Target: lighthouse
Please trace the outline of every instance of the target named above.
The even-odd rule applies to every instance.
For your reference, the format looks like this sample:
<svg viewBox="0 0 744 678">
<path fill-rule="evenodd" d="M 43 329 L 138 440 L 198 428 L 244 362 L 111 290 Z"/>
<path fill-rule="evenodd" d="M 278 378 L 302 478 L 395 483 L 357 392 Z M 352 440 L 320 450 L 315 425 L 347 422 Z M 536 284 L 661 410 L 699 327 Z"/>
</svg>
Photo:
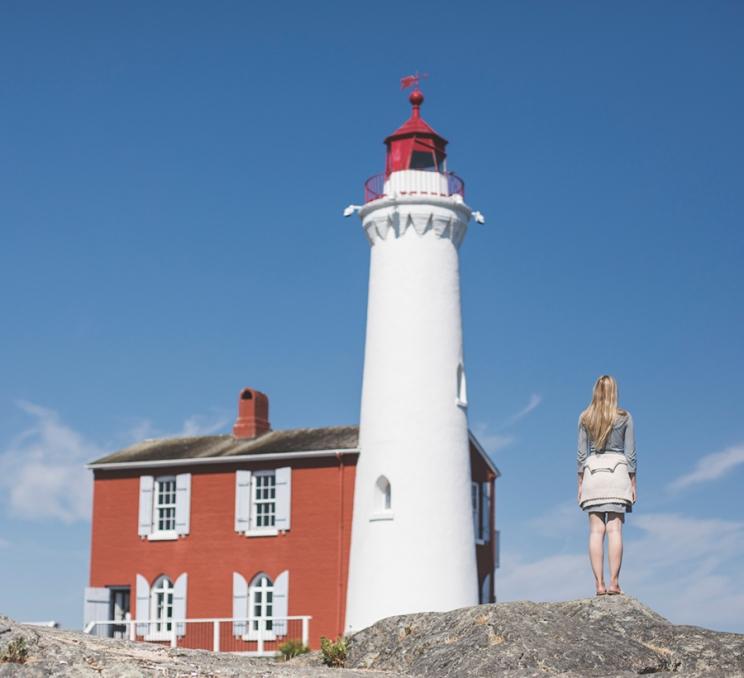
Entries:
<svg viewBox="0 0 744 678">
<path fill-rule="evenodd" d="M 442 611 L 479 603 L 472 512 L 466 377 L 463 351 L 458 251 L 472 216 L 482 219 L 464 201 L 464 182 L 447 169 L 446 141 L 420 116 L 424 97 L 418 87 L 408 97 L 413 108 L 409 119 L 385 140 L 387 151 L 385 171 L 365 183 L 365 205 L 347 210 L 358 211 L 371 248 L 368 307 L 359 437 L 360 454 L 356 474 L 346 610 L 346 633 L 355 632 L 386 616 L 423 611 Z"/>
</svg>

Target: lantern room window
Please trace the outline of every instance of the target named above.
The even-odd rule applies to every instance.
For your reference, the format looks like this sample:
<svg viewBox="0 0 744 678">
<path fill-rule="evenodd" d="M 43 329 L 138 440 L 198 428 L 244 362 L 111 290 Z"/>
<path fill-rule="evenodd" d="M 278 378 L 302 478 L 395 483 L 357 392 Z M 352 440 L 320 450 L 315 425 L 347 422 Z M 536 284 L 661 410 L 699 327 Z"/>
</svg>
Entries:
<svg viewBox="0 0 744 678">
<path fill-rule="evenodd" d="M 416 170 L 422 170 L 435 171 L 437 167 L 434 155 L 432 152 L 417 151 L 413 151 L 411 157 L 409 168 Z"/>
</svg>

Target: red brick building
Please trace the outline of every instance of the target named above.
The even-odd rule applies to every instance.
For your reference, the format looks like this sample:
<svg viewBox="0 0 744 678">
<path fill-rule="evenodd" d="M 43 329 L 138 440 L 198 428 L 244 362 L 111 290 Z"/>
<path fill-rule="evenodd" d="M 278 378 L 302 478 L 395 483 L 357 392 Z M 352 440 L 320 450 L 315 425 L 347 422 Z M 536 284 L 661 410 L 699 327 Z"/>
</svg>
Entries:
<svg viewBox="0 0 744 678">
<path fill-rule="evenodd" d="M 268 398 L 257 390 L 245 389 L 240 393 L 239 416 L 231 435 L 147 440 L 89 463 L 94 475 L 90 577 L 85 600 L 85 623 L 132 618 L 136 625 L 92 625 L 92 631 L 101 635 L 129 635 L 146 640 L 175 642 L 179 645 L 238 651 L 274 651 L 283 640 L 302 637 L 303 620 L 291 618 L 308 615 L 305 638 L 316 649 L 322 635 L 333 637 L 343 633 L 356 465 L 359 454 L 357 426 L 272 431 L 268 419 Z M 495 480 L 500 473 L 471 433 L 470 440 L 474 534 L 481 602 L 495 601 L 493 573 L 498 564 L 498 535 L 495 526 Z"/>
</svg>

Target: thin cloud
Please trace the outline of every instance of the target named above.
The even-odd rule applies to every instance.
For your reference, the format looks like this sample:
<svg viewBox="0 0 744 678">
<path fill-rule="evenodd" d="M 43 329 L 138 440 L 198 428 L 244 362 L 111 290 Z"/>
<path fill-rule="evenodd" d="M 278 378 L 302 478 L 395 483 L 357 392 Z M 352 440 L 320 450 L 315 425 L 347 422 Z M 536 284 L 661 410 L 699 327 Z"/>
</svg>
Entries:
<svg viewBox="0 0 744 678">
<path fill-rule="evenodd" d="M 194 415 L 186 419 L 180 432 L 175 435 L 180 437 L 197 436 L 211 435 L 224 430 L 229 422 L 229 418 L 223 414 L 219 415 L 205 416 Z"/>
<path fill-rule="evenodd" d="M 540 405 L 542 401 L 542 396 L 536 393 L 532 393 L 528 403 L 526 406 L 506 420 L 499 428 L 502 429 L 512 425 L 526 416 Z"/>
<path fill-rule="evenodd" d="M 510 445 L 516 440 L 516 436 L 500 432 L 502 431 L 525 417 L 542 403 L 542 398 L 539 394 L 533 393 L 528 402 L 523 408 L 496 427 L 495 431 L 488 433 L 489 426 L 483 423 L 476 425 L 477 437 L 484 448 L 490 453 L 494 453 Z"/>
<path fill-rule="evenodd" d="M 101 449 L 62 421 L 55 411 L 27 401 L 18 401 L 17 406 L 32 419 L 31 425 L 12 440 L 6 450 L 0 452 L 0 484 L 5 490 L 6 500 L 11 514 L 23 520 L 40 520 L 53 519 L 68 523 L 90 519 L 91 479 L 83 465 L 90 459 L 101 455 Z"/>
<path fill-rule="evenodd" d="M 210 435 L 221 432 L 227 432 L 230 419 L 225 412 L 219 412 L 208 415 L 193 415 L 185 419 L 180 429 L 173 431 L 160 430 L 150 419 L 145 418 L 138 420 L 128 428 L 120 439 L 125 441 L 124 446 L 139 442 L 145 439 L 150 439 L 174 437 L 186 437 Z"/>
<path fill-rule="evenodd" d="M 512 436 L 495 433 L 485 433 L 487 426 L 481 426 L 478 435 L 476 436 L 484 449 L 491 453 L 497 452 L 511 444 L 516 439 Z"/>
<path fill-rule="evenodd" d="M 32 419 L 29 427 L 19 433 L 0 454 L 0 495 L 10 513 L 20 520 L 37 521 L 53 520 L 68 524 L 90 520 L 92 487 L 91 472 L 84 467 L 86 463 L 111 451 L 108 447 L 97 444 L 64 422 L 56 411 L 31 402 L 20 401 L 15 404 Z M 177 435 L 183 436 L 208 435 L 224 428 L 228 420 L 224 415 L 194 416 L 186 419 Z M 122 436 L 115 437 L 127 439 L 127 444 L 156 433 L 156 429 L 148 420 L 142 420 Z M 8 545 L 0 537 L 0 548 Z"/>
<path fill-rule="evenodd" d="M 714 453 L 703 456 L 698 462 L 694 470 L 673 480 L 668 486 L 669 491 L 677 491 L 698 484 L 718 479 L 728 472 L 744 462 L 744 443 L 726 449 L 721 452 Z"/>
</svg>

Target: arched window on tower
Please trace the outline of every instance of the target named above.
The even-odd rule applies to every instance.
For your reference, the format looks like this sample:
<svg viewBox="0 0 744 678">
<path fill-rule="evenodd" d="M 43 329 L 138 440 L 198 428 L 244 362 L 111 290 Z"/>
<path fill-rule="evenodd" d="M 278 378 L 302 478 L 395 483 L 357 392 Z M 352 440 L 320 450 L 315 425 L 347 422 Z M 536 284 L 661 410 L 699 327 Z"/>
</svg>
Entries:
<svg viewBox="0 0 744 678">
<path fill-rule="evenodd" d="M 374 505 L 371 520 L 389 520 L 393 518 L 392 507 L 392 500 L 391 483 L 385 475 L 380 475 L 375 482 L 374 493 Z"/>
<path fill-rule="evenodd" d="M 382 511 L 391 509 L 391 486 L 389 481 L 383 474 L 376 480 L 377 496 L 377 509 Z"/>
<path fill-rule="evenodd" d="M 457 369 L 456 400 L 457 405 L 464 407 L 468 406 L 466 377 L 463 363 L 460 362 Z"/>
</svg>

